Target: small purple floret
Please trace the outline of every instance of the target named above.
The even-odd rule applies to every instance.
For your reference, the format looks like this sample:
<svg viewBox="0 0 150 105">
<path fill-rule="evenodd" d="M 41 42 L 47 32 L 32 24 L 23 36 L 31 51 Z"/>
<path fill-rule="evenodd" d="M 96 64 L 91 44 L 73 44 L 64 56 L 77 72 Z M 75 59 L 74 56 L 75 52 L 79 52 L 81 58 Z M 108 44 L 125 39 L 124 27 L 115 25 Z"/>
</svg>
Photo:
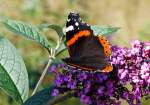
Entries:
<svg viewBox="0 0 150 105">
<path fill-rule="evenodd" d="M 57 89 L 55 89 L 53 90 L 51 95 L 53 96 L 57 96 L 59 94 L 59 90 Z"/>
</svg>

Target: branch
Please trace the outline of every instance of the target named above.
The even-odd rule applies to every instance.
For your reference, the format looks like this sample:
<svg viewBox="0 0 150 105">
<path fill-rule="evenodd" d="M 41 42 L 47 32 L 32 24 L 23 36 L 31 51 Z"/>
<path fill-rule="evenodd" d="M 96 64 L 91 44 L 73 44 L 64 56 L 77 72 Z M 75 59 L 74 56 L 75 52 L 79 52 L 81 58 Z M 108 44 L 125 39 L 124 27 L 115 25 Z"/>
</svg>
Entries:
<svg viewBox="0 0 150 105">
<path fill-rule="evenodd" d="M 45 68 L 44 69 L 44 70 L 37 84 L 36 85 L 35 89 L 33 91 L 32 96 L 35 94 L 38 88 L 41 84 L 44 78 L 46 73 L 47 73 L 47 71 L 52 61 L 52 58 L 50 57 L 48 62 Z"/>
<path fill-rule="evenodd" d="M 65 95 L 61 96 L 59 96 L 53 99 L 54 100 L 49 100 L 47 104 L 45 105 L 54 105 L 60 102 L 64 101 L 69 98 L 73 97 L 74 94 L 71 92 L 66 93 Z"/>
</svg>

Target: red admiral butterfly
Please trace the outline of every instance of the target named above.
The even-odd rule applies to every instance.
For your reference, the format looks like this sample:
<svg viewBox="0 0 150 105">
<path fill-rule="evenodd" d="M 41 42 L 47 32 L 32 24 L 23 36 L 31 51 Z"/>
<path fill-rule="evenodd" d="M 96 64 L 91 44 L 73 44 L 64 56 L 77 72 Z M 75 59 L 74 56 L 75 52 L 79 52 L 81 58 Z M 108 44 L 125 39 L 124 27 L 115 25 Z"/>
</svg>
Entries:
<svg viewBox="0 0 150 105">
<path fill-rule="evenodd" d="M 75 68 L 79 70 L 85 71 L 103 72 L 108 72 L 112 71 L 113 67 L 112 66 L 107 60 L 109 57 L 111 53 L 110 46 L 107 40 L 102 36 L 94 36 L 94 34 L 90 26 L 86 23 L 82 21 L 78 13 L 70 13 L 68 16 L 67 22 L 66 25 L 66 37 L 67 45 L 70 57 L 62 60 L 68 65 L 67 67 Z"/>
</svg>

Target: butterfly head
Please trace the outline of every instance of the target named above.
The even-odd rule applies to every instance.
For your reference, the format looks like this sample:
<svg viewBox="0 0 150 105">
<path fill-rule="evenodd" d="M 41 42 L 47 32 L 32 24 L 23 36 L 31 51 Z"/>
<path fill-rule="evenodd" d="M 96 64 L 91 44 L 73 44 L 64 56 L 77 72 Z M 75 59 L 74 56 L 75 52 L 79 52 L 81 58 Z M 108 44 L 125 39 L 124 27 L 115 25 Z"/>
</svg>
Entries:
<svg viewBox="0 0 150 105">
<path fill-rule="evenodd" d="M 89 29 L 90 31 L 90 26 L 88 24 L 81 20 L 80 15 L 77 13 L 71 12 L 68 16 L 66 26 L 66 34 L 70 40 L 70 36 L 71 37 L 76 33 L 82 30 Z"/>
</svg>

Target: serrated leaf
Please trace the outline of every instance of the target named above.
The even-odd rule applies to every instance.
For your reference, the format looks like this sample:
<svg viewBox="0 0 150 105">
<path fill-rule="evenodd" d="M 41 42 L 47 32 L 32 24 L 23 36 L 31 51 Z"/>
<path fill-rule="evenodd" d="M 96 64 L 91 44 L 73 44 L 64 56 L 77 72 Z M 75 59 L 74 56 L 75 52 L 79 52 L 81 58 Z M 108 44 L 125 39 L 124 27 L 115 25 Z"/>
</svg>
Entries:
<svg viewBox="0 0 150 105">
<path fill-rule="evenodd" d="M 34 26 L 30 24 L 25 23 L 20 21 L 9 20 L 5 20 L 7 21 L 4 21 L 4 23 L 9 30 L 13 32 L 19 34 L 17 35 L 21 35 L 27 37 L 29 39 L 33 40 L 39 43 L 44 47 L 49 50 L 50 46 L 48 41 L 43 34 L 39 32 L 38 28 L 37 28 Z"/>
<path fill-rule="evenodd" d="M 61 26 L 54 24 L 53 24 L 44 23 L 40 25 L 39 28 L 40 29 L 46 28 L 50 28 L 56 31 L 59 37 L 63 37 L 64 36 L 63 29 Z"/>
<path fill-rule="evenodd" d="M 45 105 L 49 100 L 53 98 L 51 95 L 51 91 L 52 91 L 54 86 L 50 86 L 50 87 L 42 90 L 38 92 L 27 100 L 23 105 Z"/>
<path fill-rule="evenodd" d="M 7 39 L 0 37 L 0 87 L 7 92 L 7 93 L 18 101 L 22 103 L 23 102 L 28 98 L 29 86 L 28 76 L 26 68 L 24 63 L 21 57 L 18 53 L 15 48 Z"/>
<path fill-rule="evenodd" d="M 105 26 L 93 25 L 95 26 L 91 26 L 92 31 L 93 29 L 94 35 L 98 36 L 96 35 L 102 35 L 107 36 L 114 33 L 114 32 L 119 31 L 117 30 L 121 28 L 117 27 Z"/>
</svg>

